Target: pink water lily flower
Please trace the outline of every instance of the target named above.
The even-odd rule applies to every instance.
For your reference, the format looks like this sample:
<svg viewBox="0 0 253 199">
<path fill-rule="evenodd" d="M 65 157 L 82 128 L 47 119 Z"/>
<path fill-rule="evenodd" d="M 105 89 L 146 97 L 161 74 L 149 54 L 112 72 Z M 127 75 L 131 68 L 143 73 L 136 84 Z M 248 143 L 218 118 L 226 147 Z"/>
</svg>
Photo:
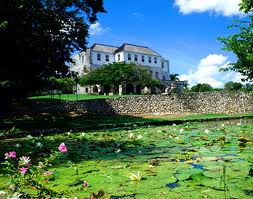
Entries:
<svg viewBox="0 0 253 199">
<path fill-rule="evenodd" d="M 17 158 L 16 157 L 16 152 L 14 151 L 10 151 L 12 152 L 5 153 L 5 159 Z"/>
<path fill-rule="evenodd" d="M 86 181 L 84 181 L 83 184 L 84 187 L 87 187 L 88 186 L 88 182 Z"/>
<path fill-rule="evenodd" d="M 68 150 L 65 144 L 63 143 L 62 142 L 58 148 L 61 153 L 66 153 Z"/>
<path fill-rule="evenodd" d="M 23 168 L 19 168 L 19 169 L 21 173 L 21 174 L 25 174 L 27 172 L 28 168 L 22 167 Z"/>
</svg>

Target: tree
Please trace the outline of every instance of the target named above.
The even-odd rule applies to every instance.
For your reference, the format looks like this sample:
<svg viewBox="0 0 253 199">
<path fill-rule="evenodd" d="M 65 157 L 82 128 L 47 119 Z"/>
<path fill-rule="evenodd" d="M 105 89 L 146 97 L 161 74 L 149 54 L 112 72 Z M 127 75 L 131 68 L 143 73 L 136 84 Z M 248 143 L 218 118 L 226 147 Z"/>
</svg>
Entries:
<svg viewBox="0 0 253 199">
<path fill-rule="evenodd" d="M 224 88 L 225 90 L 230 91 L 237 91 L 241 89 L 242 89 L 243 85 L 242 84 L 237 82 L 230 81 L 226 83 L 225 82 Z"/>
<path fill-rule="evenodd" d="M 179 81 L 179 74 L 175 73 L 177 74 L 170 74 L 170 80 L 173 81 Z"/>
<path fill-rule="evenodd" d="M 106 65 L 103 66 L 97 69 L 92 71 L 88 74 L 82 77 L 80 81 L 81 86 L 82 85 L 93 85 L 98 84 L 106 86 L 114 85 L 116 87 L 123 84 L 129 83 L 137 85 L 139 85 L 142 87 L 148 86 L 152 87 L 157 86 L 159 85 L 159 81 L 155 79 L 151 78 L 151 76 L 149 72 L 148 67 L 139 66 L 133 63 L 127 64 L 123 62 L 114 62 L 114 63 Z"/>
<path fill-rule="evenodd" d="M 242 2 L 240 4 L 240 10 L 244 11 L 245 13 L 252 12 L 253 10 L 253 1 L 251 0 L 242 0 Z"/>
<path fill-rule="evenodd" d="M 227 28 L 235 28 L 238 32 L 234 34 L 227 37 L 221 37 L 217 38 L 224 44 L 224 50 L 231 51 L 237 56 L 237 60 L 235 63 L 231 63 L 229 67 L 221 70 L 224 70 L 222 71 L 232 70 L 241 73 L 245 78 L 241 80 L 253 80 L 253 16 L 249 16 L 247 20 L 241 21 L 243 20 L 236 21 L 236 24 L 230 26 Z M 253 1 L 251 0 L 243 0 L 241 4 L 240 5 L 240 9 L 246 13 L 253 11 Z"/>
<path fill-rule="evenodd" d="M 71 61 L 71 54 L 76 51 L 85 49 L 87 42 L 89 23 L 94 23 L 97 19 L 97 13 L 105 11 L 103 7 L 103 0 L 67 0 L 69 1 L 55 0 L 0 0 L 0 41 L 1 45 L 0 64 L 0 91 L 2 96 L 3 92 L 10 92 L 6 94 L 8 96 L 14 93 L 19 96 L 24 95 L 39 88 L 42 82 L 47 80 L 51 76 L 57 76 L 55 71 L 61 72 L 64 77 L 68 70 L 67 63 Z"/>
<path fill-rule="evenodd" d="M 204 83 L 203 84 L 199 83 L 198 84 L 192 87 L 191 90 L 191 91 L 195 92 L 199 92 L 212 91 L 213 89 L 211 85 Z"/>
</svg>

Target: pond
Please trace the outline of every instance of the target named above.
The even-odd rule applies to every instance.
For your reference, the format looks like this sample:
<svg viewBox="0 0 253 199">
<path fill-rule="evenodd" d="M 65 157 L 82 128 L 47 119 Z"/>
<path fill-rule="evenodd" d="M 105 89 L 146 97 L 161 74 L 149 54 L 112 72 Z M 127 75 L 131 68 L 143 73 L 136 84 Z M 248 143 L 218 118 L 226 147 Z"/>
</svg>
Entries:
<svg viewBox="0 0 253 199">
<path fill-rule="evenodd" d="M 50 169 L 54 172 L 54 179 L 44 183 L 45 185 L 59 192 L 69 190 L 68 195 L 72 197 L 76 196 L 80 198 L 89 197 L 92 192 L 96 193 L 101 192 L 104 198 L 111 198 L 115 199 L 126 198 L 238 198 L 253 198 L 253 123 L 252 119 L 237 120 L 200 123 L 188 123 L 180 125 L 162 126 L 157 127 L 153 126 L 144 127 L 131 130 L 112 130 L 92 132 L 68 133 L 62 135 L 21 139 L 8 143 L 7 150 L 19 143 L 25 147 L 22 152 L 31 151 L 30 156 L 37 156 L 39 150 L 44 151 L 62 141 L 69 147 L 69 162 Z M 35 142 L 41 142 L 44 146 L 36 151 L 32 150 Z M 83 187 L 83 181 L 87 181 L 88 186 Z"/>
</svg>

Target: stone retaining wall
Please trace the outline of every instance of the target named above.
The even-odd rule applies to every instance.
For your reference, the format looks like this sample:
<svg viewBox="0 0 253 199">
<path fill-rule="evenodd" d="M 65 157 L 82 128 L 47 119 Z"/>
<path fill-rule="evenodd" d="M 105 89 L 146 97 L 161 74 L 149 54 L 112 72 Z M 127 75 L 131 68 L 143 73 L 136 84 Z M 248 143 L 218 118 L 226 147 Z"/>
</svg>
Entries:
<svg viewBox="0 0 253 199">
<path fill-rule="evenodd" d="M 248 93 L 238 92 L 231 93 L 229 92 L 203 92 L 201 93 L 184 93 L 178 94 L 156 95 L 137 96 L 116 98 L 102 99 L 91 100 L 75 101 L 44 102 L 34 102 L 28 106 L 28 109 L 34 112 L 68 112 L 73 111 L 100 114 L 116 114 L 127 115 L 150 114 L 169 114 L 192 113 L 248 113 L 253 112 L 253 95 Z"/>
</svg>

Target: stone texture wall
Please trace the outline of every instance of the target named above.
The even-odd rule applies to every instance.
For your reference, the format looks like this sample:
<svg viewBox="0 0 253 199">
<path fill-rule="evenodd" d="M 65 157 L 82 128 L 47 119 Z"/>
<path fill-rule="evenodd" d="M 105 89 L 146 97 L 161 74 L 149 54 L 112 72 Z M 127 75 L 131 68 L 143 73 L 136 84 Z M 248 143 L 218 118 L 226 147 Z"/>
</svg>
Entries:
<svg viewBox="0 0 253 199">
<path fill-rule="evenodd" d="M 28 106 L 28 109 L 34 112 L 63 112 L 78 111 L 87 113 L 132 115 L 145 114 L 168 114 L 191 113 L 248 113 L 253 112 L 253 95 L 248 93 L 238 92 L 231 93 L 229 92 L 203 92 L 201 93 L 183 93 L 179 94 L 157 95 L 153 95 L 139 96 L 92 100 L 78 101 L 43 102 L 34 102 Z"/>
</svg>

